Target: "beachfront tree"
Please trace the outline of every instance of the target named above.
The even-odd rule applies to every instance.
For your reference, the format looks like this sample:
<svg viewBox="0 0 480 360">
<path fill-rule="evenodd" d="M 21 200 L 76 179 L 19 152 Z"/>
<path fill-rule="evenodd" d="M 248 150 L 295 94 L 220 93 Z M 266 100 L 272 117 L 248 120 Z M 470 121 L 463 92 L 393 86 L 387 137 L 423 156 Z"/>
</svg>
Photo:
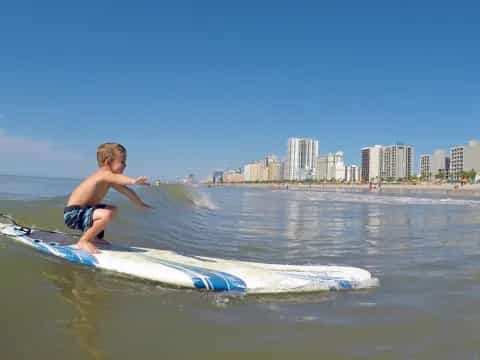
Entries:
<svg viewBox="0 0 480 360">
<path fill-rule="evenodd" d="M 473 182 L 475 178 L 476 174 L 476 171 L 473 169 L 469 170 L 471 171 L 465 171 L 461 172 L 461 178 L 463 178 L 467 179 L 471 182 Z"/>
</svg>

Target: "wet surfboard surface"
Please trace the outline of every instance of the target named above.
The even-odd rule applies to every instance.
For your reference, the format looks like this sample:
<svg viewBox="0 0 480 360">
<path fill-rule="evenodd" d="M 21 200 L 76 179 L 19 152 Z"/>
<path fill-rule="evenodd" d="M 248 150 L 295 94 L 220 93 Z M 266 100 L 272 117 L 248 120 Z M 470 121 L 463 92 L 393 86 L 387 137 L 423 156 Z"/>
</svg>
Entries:
<svg viewBox="0 0 480 360">
<path fill-rule="evenodd" d="M 89 267 L 107 270 L 135 278 L 147 280 L 178 287 L 201 289 L 211 291 L 236 291 L 248 294 L 266 294 L 365 289 L 379 286 L 379 281 L 367 270 L 354 267 L 326 265 L 285 265 L 231 260 L 198 256 L 185 256 L 172 251 L 120 245 L 99 245 L 100 254 L 91 254 L 66 243 L 62 236 L 54 236 L 42 231 L 11 224 L 0 224 L 0 233 L 8 238 L 28 246 L 39 252 L 63 259 L 71 263 L 79 264 Z"/>
</svg>

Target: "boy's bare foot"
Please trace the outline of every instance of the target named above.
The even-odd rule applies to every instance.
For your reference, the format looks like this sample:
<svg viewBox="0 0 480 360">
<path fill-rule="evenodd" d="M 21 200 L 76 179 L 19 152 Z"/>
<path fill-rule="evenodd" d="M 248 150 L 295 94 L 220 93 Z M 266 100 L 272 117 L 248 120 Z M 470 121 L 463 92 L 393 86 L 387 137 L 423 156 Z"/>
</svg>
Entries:
<svg viewBox="0 0 480 360">
<path fill-rule="evenodd" d="M 78 248 L 92 254 L 97 254 L 101 251 L 90 242 L 85 242 L 81 241 L 83 242 L 79 242 L 76 244 Z"/>
</svg>

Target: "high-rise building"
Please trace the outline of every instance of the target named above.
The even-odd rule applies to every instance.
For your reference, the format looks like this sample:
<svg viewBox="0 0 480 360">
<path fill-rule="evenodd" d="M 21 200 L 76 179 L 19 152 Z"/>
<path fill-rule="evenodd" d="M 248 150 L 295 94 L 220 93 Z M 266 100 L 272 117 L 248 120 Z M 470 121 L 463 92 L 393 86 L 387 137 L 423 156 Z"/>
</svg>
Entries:
<svg viewBox="0 0 480 360">
<path fill-rule="evenodd" d="M 336 172 L 335 155 L 332 153 L 328 153 L 327 156 L 327 180 L 332 181 L 334 181 L 335 180 Z"/>
<path fill-rule="evenodd" d="M 420 156 L 420 166 L 419 173 L 422 178 L 427 180 L 431 180 L 433 175 L 432 172 L 431 157 L 429 154 L 425 154 Z"/>
<path fill-rule="evenodd" d="M 335 172 L 334 179 L 337 181 L 344 181 L 346 176 L 346 170 L 344 162 L 344 153 L 341 151 L 337 151 L 334 156 L 335 156 L 334 160 L 335 168 Z"/>
<path fill-rule="evenodd" d="M 461 174 L 464 170 L 464 153 L 465 147 L 463 146 L 455 146 L 450 149 L 450 161 L 449 178 L 456 181 L 460 179 L 461 178 Z"/>
<path fill-rule="evenodd" d="M 449 163 L 449 158 L 445 156 L 445 152 L 441 149 L 437 149 L 433 154 L 431 158 L 431 168 L 432 178 L 437 178 L 444 179 L 448 177 Z"/>
<path fill-rule="evenodd" d="M 268 164 L 267 168 L 268 176 L 268 181 L 279 181 L 283 179 L 282 170 L 283 170 L 281 161 L 279 161 L 275 159 L 276 160 L 271 160 Z"/>
<path fill-rule="evenodd" d="M 466 145 L 462 146 L 455 146 L 450 149 L 450 165 L 448 177 L 452 180 L 459 180 L 462 176 L 462 172 L 467 171 L 473 170 L 477 172 L 480 171 L 480 142 L 476 140 L 470 140 Z"/>
<path fill-rule="evenodd" d="M 345 173 L 344 154 L 342 151 L 338 151 L 335 153 L 329 153 L 325 156 L 319 156 L 317 160 L 317 164 L 315 170 L 315 174 L 314 179 L 322 181 L 345 181 Z"/>
<path fill-rule="evenodd" d="M 317 160 L 319 144 L 318 140 L 303 138 L 288 138 L 287 159 L 287 180 L 304 180 L 312 177 Z"/>
<path fill-rule="evenodd" d="M 323 181 L 328 180 L 327 174 L 328 172 L 328 165 L 327 156 L 319 156 L 317 160 L 317 164 L 315 170 L 315 177 L 313 177 L 317 180 Z"/>
<path fill-rule="evenodd" d="M 366 182 L 368 182 L 370 178 L 369 175 L 369 171 L 370 153 L 370 149 L 371 148 L 367 147 L 361 149 L 361 181 Z"/>
<path fill-rule="evenodd" d="M 360 170 L 358 166 L 354 165 L 349 165 L 351 166 L 346 167 L 346 181 L 349 182 L 359 182 L 360 180 Z"/>
<path fill-rule="evenodd" d="M 380 180 L 381 176 L 382 158 L 383 153 L 381 145 L 373 145 L 375 146 L 362 148 L 361 153 L 361 181 L 367 182 L 372 181 L 376 181 Z"/>
<path fill-rule="evenodd" d="M 410 178 L 413 174 L 413 147 L 399 143 L 397 144 L 383 147 L 382 152 L 383 152 L 382 156 L 381 177 L 385 179 L 390 178 L 397 179 Z"/>
</svg>

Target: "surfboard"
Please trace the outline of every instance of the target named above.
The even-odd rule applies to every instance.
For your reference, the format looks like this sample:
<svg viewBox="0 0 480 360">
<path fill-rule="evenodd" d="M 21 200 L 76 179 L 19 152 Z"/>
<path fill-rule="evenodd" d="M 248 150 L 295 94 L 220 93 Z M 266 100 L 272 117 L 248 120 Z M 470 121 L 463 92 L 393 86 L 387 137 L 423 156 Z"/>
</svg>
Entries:
<svg viewBox="0 0 480 360">
<path fill-rule="evenodd" d="M 66 243 L 64 236 L 55 236 L 50 233 L 13 224 L 0 224 L 0 235 L 28 246 L 39 252 L 62 259 L 68 262 L 82 265 L 88 267 L 110 271 L 134 278 L 152 281 L 171 286 L 183 288 L 201 289 L 211 291 L 234 291 L 250 294 L 270 294 L 363 289 L 379 286 L 379 281 L 367 270 L 354 267 L 323 265 L 285 265 L 240 261 L 198 256 L 185 256 L 172 251 L 120 245 L 99 245 L 100 254 L 91 254 Z"/>
</svg>

